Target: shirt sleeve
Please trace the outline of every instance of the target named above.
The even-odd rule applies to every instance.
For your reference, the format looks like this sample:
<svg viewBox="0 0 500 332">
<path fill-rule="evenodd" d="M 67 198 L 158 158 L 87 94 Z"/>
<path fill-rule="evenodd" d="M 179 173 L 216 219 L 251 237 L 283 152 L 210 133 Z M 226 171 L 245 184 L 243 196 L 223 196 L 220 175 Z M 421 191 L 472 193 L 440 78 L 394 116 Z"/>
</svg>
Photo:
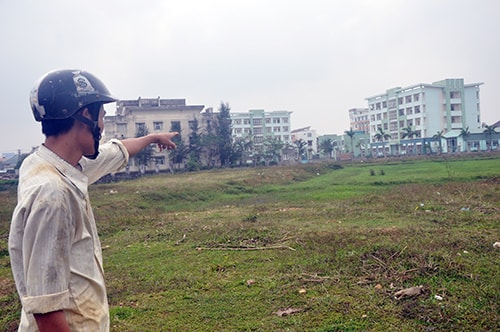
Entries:
<svg viewBox="0 0 500 332">
<path fill-rule="evenodd" d="M 83 171 L 87 176 L 90 184 L 91 184 L 97 181 L 102 177 L 108 174 L 118 171 L 127 165 L 129 158 L 129 154 L 122 142 L 116 139 L 113 139 L 108 142 L 101 145 L 99 149 L 99 156 L 94 160 L 83 158 L 80 162 Z"/>
<path fill-rule="evenodd" d="M 70 256 L 71 244 L 73 240 L 75 227 L 71 212 L 63 197 L 64 193 L 58 190 L 57 182 L 49 184 L 49 188 L 45 187 L 40 190 L 33 201 L 30 213 L 26 216 L 24 235 L 22 242 L 23 252 L 23 261 L 25 284 L 25 292 L 21 299 L 24 309 L 28 313 L 45 313 L 68 308 L 69 304 Z"/>
</svg>

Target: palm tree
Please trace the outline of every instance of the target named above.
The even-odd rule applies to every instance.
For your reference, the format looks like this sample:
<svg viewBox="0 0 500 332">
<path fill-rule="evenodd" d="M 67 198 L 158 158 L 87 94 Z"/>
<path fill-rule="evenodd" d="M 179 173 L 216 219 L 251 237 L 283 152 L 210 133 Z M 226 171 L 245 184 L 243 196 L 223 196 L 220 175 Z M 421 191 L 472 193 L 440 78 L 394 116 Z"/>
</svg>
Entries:
<svg viewBox="0 0 500 332">
<path fill-rule="evenodd" d="M 298 155 L 298 157 L 301 161 L 302 159 L 302 158 L 305 154 L 306 150 L 307 142 L 301 139 L 298 140 L 294 142 L 296 146 Z"/>
<path fill-rule="evenodd" d="M 483 132 L 488 136 L 489 140 L 490 151 L 494 150 L 493 149 L 493 134 L 497 132 L 496 131 L 495 129 L 498 127 L 495 125 L 490 125 L 492 126 L 485 125 L 485 128 Z"/>
<path fill-rule="evenodd" d="M 348 130 L 344 131 L 345 134 L 350 137 L 351 148 L 352 156 L 352 160 L 354 157 L 354 145 L 353 138 L 355 134 L 351 127 L 350 130 Z"/>
<path fill-rule="evenodd" d="M 383 131 L 384 130 L 380 127 L 378 127 L 378 130 L 374 137 L 378 142 L 383 142 L 382 147 L 383 145 L 383 154 L 385 158 L 386 156 L 385 147 L 385 143 L 384 141 L 389 139 L 390 137 L 391 139 L 391 135 Z"/>
<path fill-rule="evenodd" d="M 435 140 L 437 140 L 439 145 L 439 154 L 443 153 L 442 152 L 442 145 L 443 131 L 438 131 L 432 138 Z"/>
<path fill-rule="evenodd" d="M 466 152 L 469 152 L 469 145 L 468 138 L 470 135 L 471 134 L 469 130 L 469 126 L 465 127 L 467 128 L 462 128 L 460 133 L 459 136 L 461 136 L 463 139 L 466 145 Z"/>
<path fill-rule="evenodd" d="M 409 127 L 403 128 L 403 132 L 401 137 L 404 139 L 405 138 L 411 139 L 415 136 L 417 135 L 417 131 L 413 130 L 411 126 L 407 126 Z M 413 144 L 413 154 L 416 154 L 416 145 L 414 141 Z"/>
<path fill-rule="evenodd" d="M 321 142 L 319 146 L 320 150 L 321 150 L 326 154 L 328 154 L 329 158 L 332 158 L 332 153 L 334 149 L 333 142 L 330 138 L 328 138 L 322 141 Z"/>
</svg>

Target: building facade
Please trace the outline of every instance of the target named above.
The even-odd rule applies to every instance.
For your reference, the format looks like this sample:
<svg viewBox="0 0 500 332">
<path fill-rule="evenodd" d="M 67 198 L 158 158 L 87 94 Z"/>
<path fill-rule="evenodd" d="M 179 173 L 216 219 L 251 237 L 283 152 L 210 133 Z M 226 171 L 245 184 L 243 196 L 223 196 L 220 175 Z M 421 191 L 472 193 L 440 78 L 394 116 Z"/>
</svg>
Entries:
<svg viewBox="0 0 500 332">
<path fill-rule="evenodd" d="M 275 111 L 267 112 L 263 110 L 250 110 L 247 112 L 231 112 L 230 114 L 232 129 L 232 135 L 235 140 L 241 139 L 252 135 L 255 144 L 260 144 L 269 138 L 275 138 L 285 143 L 291 142 L 291 111 Z"/>
<path fill-rule="evenodd" d="M 360 131 L 368 134 L 370 132 L 370 128 L 369 109 L 367 108 L 353 108 L 349 110 L 350 129 L 354 131 Z"/>
<path fill-rule="evenodd" d="M 247 151 L 244 147 L 246 164 L 255 164 L 263 162 L 277 162 L 293 160 L 292 151 L 289 147 L 291 144 L 291 111 L 273 111 L 267 112 L 261 109 L 254 109 L 247 112 L 230 112 L 233 141 L 245 145 L 249 143 L 252 147 Z M 282 149 L 272 148 L 281 145 Z"/>
<path fill-rule="evenodd" d="M 375 155 L 388 154 L 395 155 L 409 153 L 427 153 L 436 148 L 436 135 L 445 134 L 453 130 L 459 130 L 467 127 L 473 129 L 481 127 L 480 111 L 480 87 L 483 83 L 465 84 L 463 79 L 446 79 L 429 84 L 418 84 L 404 88 L 399 87 L 387 90 L 385 93 L 367 98 L 370 124 L 369 128 L 372 150 Z M 380 139 L 381 132 L 385 138 Z"/>
<path fill-rule="evenodd" d="M 138 132 L 142 132 L 146 131 L 150 133 L 156 132 L 175 131 L 179 132 L 180 138 L 184 143 L 188 144 L 189 136 L 193 123 L 197 121 L 200 132 L 206 130 L 207 122 L 211 119 L 204 110 L 204 105 L 187 105 L 185 99 L 177 99 L 143 98 L 140 97 L 135 100 L 121 100 L 116 103 L 116 115 L 112 116 L 106 116 L 104 120 L 105 124 L 104 138 L 107 140 L 114 138 L 123 139 L 137 136 Z M 158 170 L 165 170 L 169 168 L 167 151 L 159 151 L 155 146 L 154 155 L 154 167 Z M 138 171 L 139 166 L 133 158 L 126 169 L 133 172 Z"/>
<path fill-rule="evenodd" d="M 296 129 L 291 132 L 291 139 L 294 143 L 297 141 L 301 140 L 307 143 L 306 150 L 307 155 L 307 160 L 311 160 L 316 155 L 318 151 L 317 140 L 317 135 L 316 131 L 309 126 L 305 127 Z"/>
</svg>

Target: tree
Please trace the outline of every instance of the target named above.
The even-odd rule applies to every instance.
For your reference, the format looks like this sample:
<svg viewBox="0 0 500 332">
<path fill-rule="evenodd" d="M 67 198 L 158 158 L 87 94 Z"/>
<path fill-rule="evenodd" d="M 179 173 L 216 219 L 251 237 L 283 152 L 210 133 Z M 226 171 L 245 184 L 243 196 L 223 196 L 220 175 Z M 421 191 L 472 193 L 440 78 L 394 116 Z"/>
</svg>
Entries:
<svg viewBox="0 0 500 332">
<path fill-rule="evenodd" d="M 383 153 L 384 157 L 386 157 L 385 144 L 385 140 L 389 140 L 387 139 L 391 138 L 391 135 L 387 133 L 385 133 L 381 127 L 378 127 L 378 130 L 374 137 L 378 142 L 382 142 L 383 149 Z"/>
<path fill-rule="evenodd" d="M 211 113 L 210 117 L 207 121 L 206 130 L 205 134 L 201 138 L 201 145 L 203 154 L 205 157 L 208 168 L 212 168 L 215 167 L 215 162 L 217 157 L 218 151 L 218 138 L 215 132 L 214 125 L 211 125 L 217 121 L 212 118 L 213 114 Z"/>
<path fill-rule="evenodd" d="M 264 141 L 264 145 L 265 149 L 264 153 L 265 159 L 273 163 L 277 163 L 281 161 L 281 153 L 283 146 L 284 148 L 284 144 L 282 141 L 275 137 L 268 139 Z"/>
<path fill-rule="evenodd" d="M 296 145 L 298 157 L 301 161 L 302 159 L 302 157 L 305 156 L 306 150 L 307 142 L 301 139 L 297 140 L 293 143 Z"/>
<path fill-rule="evenodd" d="M 221 102 L 214 126 L 216 138 L 217 138 L 217 147 L 220 163 L 222 167 L 228 166 L 231 158 L 232 148 L 232 134 L 230 114 L 230 108 L 228 103 Z"/>
<path fill-rule="evenodd" d="M 490 151 L 494 150 L 493 149 L 493 135 L 494 133 L 495 135 L 497 126 L 495 125 L 485 125 L 484 130 L 483 132 L 488 136 L 489 140 Z"/>
<path fill-rule="evenodd" d="M 180 165 L 188 158 L 189 152 L 189 146 L 187 145 L 182 141 L 176 143 L 176 149 L 170 150 L 169 155 L 170 159 L 173 164 L 177 164 L 177 168 L 180 168 Z"/>
<path fill-rule="evenodd" d="M 351 127 L 350 130 L 348 130 L 344 131 L 345 134 L 350 137 L 351 150 L 352 154 L 352 158 L 354 158 L 354 145 L 353 138 L 355 134 Z"/>
<path fill-rule="evenodd" d="M 329 138 L 322 141 L 321 142 L 319 147 L 321 151 L 322 151 L 330 157 L 328 158 L 332 158 L 332 153 L 334 149 L 334 146 L 332 140 Z"/>
<path fill-rule="evenodd" d="M 443 153 L 442 152 L 442 145 L 443 131 L 438 131 L 432 138 L 435 140 L 437 140 L 439 145 L 439 154 Z"/>
<path fill-rule="evenodd" d="M 138 153 L 134 156 L 135 160 L 140 167 L 146 167 L 153 158 L 153 147 L 150 145 L 148 145 Z M 144 125 L 138 125 L 135 137 L 140 137 L 145 136 L 149 134 L 149 132 L 148 128 Z"/>
<path fill-rule="evenodd" d="M 464 142 L 466 145 L 466 152 L 469 152 L 470 148 L 469 145 L 468 138 L 471 134 L 469 128 L 469 126 L 465 127 L 467 128 L 462 128 L 460 133 L 459 136 L 463 138 Z"/>
<path fill-rule="evenodd" d="M 413 130 L 411 126 L 407 126 L 409 127 L 403 128 L 403 132 L 401 137 L 404 139 L 405 138 L 411 139 L 415 136 L 417 135 L 417 131 Z M 414 141 L 413 143 L 413 150 L 412 154 L 416 154 L 416 145 Z"/>
<path fill-rule="evenodd" d="M 201 169 L 201 159 L 200 154 L 202 146 L 201 147 L 202 140 L 202 136 L 198 132 L 199 129 L 197 117 L 195 115 L 190 123 L 190 127 L 191 131 L 189 137 L 188 158 L 187 167 L 189 171 L 195 171 Z"/>
</svg>

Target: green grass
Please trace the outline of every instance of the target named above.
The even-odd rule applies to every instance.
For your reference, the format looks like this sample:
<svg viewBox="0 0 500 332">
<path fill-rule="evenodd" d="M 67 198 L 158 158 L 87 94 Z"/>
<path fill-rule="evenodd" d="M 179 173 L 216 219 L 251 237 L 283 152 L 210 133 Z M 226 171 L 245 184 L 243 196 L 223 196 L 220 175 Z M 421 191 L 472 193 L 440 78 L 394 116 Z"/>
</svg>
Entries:
<svg viewBox="0 0 500 332">
<path fill-rule="evenodd" d="M 91 195 L 102 243 L 110 307 L 112 331 L 479 331 L 495 330 L 499 325 L 500 281 L 499 273 L 500 251 L 491 245 L 500 239 L 500 158 L 491 159 L 387 161 L 338 165 L 323 163 L 282 167 L 222 170 L 148 177 L 126 182 L 92 185 Z M 9 221 L 15 202 L 15 188 L 0 190 L 0 330 L 15 330 L 20 309 L 11 276 L 6 248 Z M 399 300 L 393 298 L 396 291 L 416 285 L 423 285 L 422 295 Z M 296 313 L 279 317 L 276 312 L 289 308 L 297 309 Z"/>
</svg>

